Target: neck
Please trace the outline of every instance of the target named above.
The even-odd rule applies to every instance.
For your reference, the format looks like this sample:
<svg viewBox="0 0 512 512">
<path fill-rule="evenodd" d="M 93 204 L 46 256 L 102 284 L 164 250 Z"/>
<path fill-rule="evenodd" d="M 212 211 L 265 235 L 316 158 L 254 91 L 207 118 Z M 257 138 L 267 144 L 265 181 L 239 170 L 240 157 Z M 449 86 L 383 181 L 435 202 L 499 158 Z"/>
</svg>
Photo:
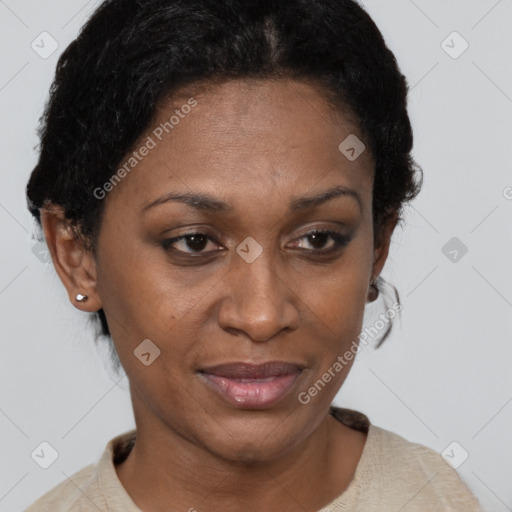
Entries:
<svg viewBox="0 0 512 512">
<path fill-rule="evenodd" d="M 119 479 L 138 507 L 146 512 L 169 511 L 211 512 L 221 510 L 225 512 L 254 512 L 264 510 L 270 512 L 317 510 L 328 504 L 346 489 L 352 479 L 367 436 L 343 425 L 328 413 L 310 436 L 284 456 L 271 461 L 235 461 L 222 459 L 190 440 L 186 439 L 159 422 L 143 420 L 136 415 L 137 431 L 136 443 L 125 461 L 116 467 Z"/>
</svg>

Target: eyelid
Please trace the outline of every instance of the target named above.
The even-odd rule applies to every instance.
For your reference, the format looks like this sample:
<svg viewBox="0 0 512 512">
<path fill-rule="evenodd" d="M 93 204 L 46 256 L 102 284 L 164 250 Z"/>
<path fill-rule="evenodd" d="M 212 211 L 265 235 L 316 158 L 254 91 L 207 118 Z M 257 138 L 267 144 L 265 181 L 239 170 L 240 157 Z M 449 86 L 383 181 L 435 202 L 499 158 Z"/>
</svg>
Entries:
<svg viewBox="0 0 512 512">
<path fill-rule="evenodd" d="M 216 229 L 209 225 L 207 227 L 203 224 L 193 225 L 188 224 L 181 226 L 176 226 L 164 230 L 159 233 L 159 236 L 169 236 L 169 238 L 174 238 L 187 235 L 202 234 L 218 239 L 222 238 L 222 234 Z M 171 236 L 167 235 L 172 232 Z"/>
<path fill-rule="evenodd" d="M 297 239 L 315 232 L 329 232 L 336 233 L 347 238 L 351 237 L 353 233 L 353 229 L 350 228 L 348 224 L 343 223 L 339 222 L 329 223 L 331 224 L 321 224 L 311 225 L 298 231 L 298 234 L 294 235 L 293 239 L 290 241 L 294 241 Z"/>
</svg>

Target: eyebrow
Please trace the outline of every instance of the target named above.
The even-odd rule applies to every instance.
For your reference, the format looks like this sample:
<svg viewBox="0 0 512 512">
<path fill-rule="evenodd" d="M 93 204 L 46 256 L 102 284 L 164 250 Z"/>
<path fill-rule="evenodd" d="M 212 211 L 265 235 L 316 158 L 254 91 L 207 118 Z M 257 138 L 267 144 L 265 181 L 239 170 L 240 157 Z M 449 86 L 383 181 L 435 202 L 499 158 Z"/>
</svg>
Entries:
<svg viewBox="0 0 512 512">
<path fill-rule="evenodd" d="M 177 193 L 171 192 L 150 202 L 143 207 L 142 212 L 144 212 L 158 205 L 170 202 L 180 202 L 197 209 L 214 212 L 217 211 L 229 211 L 233 209 L 233 207 L 222 201 L 204 194 L 190 193 Z"/>
<path fill-rule="evenodd" d="M 309 209 L 320 205 L 332 199 L 340 197 L 351 197 L 357 201 L 360 211 L 363 211 L 363 205 L 361 197 L 355 190 L 342 186 L 337 186 L 315 195 L 299 197 L 294 199 L 290 202 L 290 212 L 294 212 L 300 210 Z"/>
<path fill-rule="evenodd" d="M 143 207 L 142 213 L 158 205 L 170 202 L 178 202 L 183 203 L 196 209 L 211 212 L 224 212 L 233 211 L 233 206 L 211 196 L 195 193 L 179 193 L 171 192 L 150 202 Z M 360 211 L 363 210 L 362 200 L 360 195 L 356 191 L 343 186 L 336 186 L 315 195 L 296 197 L 291 200 L 289 206 L 289 212 L 291 213 L 316 207 L 332 199 L 340 197 L 351 197 L 357 201 Z"/>
</svg>

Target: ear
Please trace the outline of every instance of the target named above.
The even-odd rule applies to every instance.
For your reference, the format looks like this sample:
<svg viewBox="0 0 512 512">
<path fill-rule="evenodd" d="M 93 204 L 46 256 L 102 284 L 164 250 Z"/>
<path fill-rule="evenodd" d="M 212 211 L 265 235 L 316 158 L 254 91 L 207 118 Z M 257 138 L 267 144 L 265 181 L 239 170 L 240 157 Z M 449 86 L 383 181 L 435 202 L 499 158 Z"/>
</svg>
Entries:
<svg viewBox="0 0 512 512">
<path fill-rule="evenodd" d="M 379 230 L 375 235 L 373 268 L 372 271 L 372 280 L 376 279 L 380 274 L 388 257 L 391 238 L 393 232 L 396 226 L 398 219 L 398 212 L 394 212 L 383 219 L 381 224 Z"/>
<path fill-rule="evenodd" d="M 97 275 L 96 264 L 93 254 L 84 247 L 83 241 L 79 239 L 69 220 L 65 217 L 63 207 L 51 205 L 41 209 L 41 221 L 48 248 L 50 252 L 55 269 L 66 289 L 71 303 L 80 310 L 91 312 L 99 311 L 102 307 L 97 291 Z M 80 302 L 75 299 L 77 294 L 87 295 L 88 299 L 84 302 Z"/>
</svg>

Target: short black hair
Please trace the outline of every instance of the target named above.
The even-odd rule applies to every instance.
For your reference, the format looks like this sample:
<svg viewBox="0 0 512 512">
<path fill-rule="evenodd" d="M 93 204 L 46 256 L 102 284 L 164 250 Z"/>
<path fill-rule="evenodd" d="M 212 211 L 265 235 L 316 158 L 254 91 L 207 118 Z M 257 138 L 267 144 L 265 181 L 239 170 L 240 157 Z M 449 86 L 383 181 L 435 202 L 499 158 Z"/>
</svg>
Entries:
<svg viewBox="0 0 512 512">
<path fill-rule="evenodd" d="M 413 134 L 407 111 L 408 84 L 377 26 L 359 3 L 351 0 L 108 0 L 101 4 L 59 58 L 48 101 L 38 129 L 40 156 L 26 187 L 28 208 L 41 228 L 40 209 L 47 204 L 60 205 L 88 249 L 94 252 L 104 204 L 92 191 L 106 183 L 152 122 L 161 103 L 186 87 L 234 79 L 262 79 L 285 78 L 299 79 L 319 87 L 330 104 L 353 115 L 374 160 L 373 219 L 376 236 L 389 216 L 395 214 L 400 222 L 404 205 L 419 193 L 423 173 L 411 156 Z M 106 316 L 102 309 L 94 314 L 99 323 L 99 334 L 110 338 Z"/>
</svg>

